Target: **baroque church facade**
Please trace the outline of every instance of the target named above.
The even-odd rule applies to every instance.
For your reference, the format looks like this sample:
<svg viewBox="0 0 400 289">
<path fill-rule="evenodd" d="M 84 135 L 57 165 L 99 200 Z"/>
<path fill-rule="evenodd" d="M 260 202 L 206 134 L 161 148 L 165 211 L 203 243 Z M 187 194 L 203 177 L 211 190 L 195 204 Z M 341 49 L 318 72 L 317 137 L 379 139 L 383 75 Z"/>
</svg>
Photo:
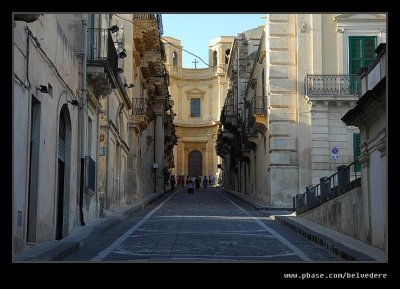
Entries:
<svg viewBox="0 0 400 289">
<path fill-rule="evenodd" d="M 193 176 L 206 175 L 213 175 L 217 180 L 221 171 L 217 168 L 221 161 L 217 155 L 215 146 L 218 129 L 220 112 L 223 106 L 228 86 L 228 80 L 225 75 L 233 37 L 222 36 L 209 41 L 209 68 L 182 68 L 182 46 L 180 40 L 170 37 L 163 37 L 166 54 L 166 67 L 169 72 L 170 80 L 169 90 L 174 102 L 174 123 L 176 128 L 177 144 L 174 148 L 174 160 L 175 166 L 172 170 L 172 174 Z"/>
</svg>

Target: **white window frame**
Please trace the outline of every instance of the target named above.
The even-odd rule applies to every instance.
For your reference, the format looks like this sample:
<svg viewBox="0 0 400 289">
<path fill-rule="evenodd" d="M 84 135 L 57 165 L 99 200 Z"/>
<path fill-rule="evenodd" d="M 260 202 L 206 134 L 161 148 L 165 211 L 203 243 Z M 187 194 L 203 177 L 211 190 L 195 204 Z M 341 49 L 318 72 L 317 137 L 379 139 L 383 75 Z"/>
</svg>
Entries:
<svg viewBox="0 0 400 289">
<path fill-rule="evenodd" d="M 338 56 L 338 69 L 339 73 L 344 74 L 349 74 L 349 36 L 376 36 L 377 39 L 376 46 L 383 42 L 384 44 L 386 41 L 386 30 L 387 24 L 385 19 L 379 20 L 380 18 L 372 19 L 370 14 L 361 14 L 365 16 L 365 20 L 359 17 L 355 17 L 352 20 L 352 15 L 348 15 L 347 18 L 342 15 L 334 18 L 337 23 L 337 27 L 336 32 L 337 32 Z"/>
</svg>

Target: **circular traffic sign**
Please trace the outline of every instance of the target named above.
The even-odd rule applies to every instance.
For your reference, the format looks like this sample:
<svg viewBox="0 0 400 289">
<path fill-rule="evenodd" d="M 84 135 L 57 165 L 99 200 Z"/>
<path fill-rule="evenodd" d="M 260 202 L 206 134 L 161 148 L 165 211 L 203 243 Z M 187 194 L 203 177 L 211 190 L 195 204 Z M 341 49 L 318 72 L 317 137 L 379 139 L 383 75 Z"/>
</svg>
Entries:
<svg viewBox="0 0 400 289">
<path fill-rule="evenodd" d="M 335 147 L 332 147 L 331 150 L 331 154 L 334 155 L 338 155 L 339 153 L 339 148 Z"/>
</svg>

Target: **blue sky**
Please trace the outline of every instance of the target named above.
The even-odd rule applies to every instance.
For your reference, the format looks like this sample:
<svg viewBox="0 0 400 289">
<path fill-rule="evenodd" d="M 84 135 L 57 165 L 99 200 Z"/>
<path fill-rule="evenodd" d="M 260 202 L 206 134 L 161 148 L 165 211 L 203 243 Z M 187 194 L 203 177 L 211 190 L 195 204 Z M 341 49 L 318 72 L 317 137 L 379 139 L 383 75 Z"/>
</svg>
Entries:
<svg viewBox="0 0 400 289">
<path fill-rule="evenodd" d="M 168 36 L 179 39 L 183 48 L 201 57 L 208 64 L 208 45 L 211 40 L 219 36 L 237 36 L 237 34 L 264 24 L 266 20 L 260 17 L 268 15 L 266 14 L 162 14 L 164 36 Z M 183 67 L 188 68 L 194 68 L 194 63 L 195 57 L 183 51 Z M 208 67 L 198 59 L 196 60 L 201 63 L 197 63 L 197 68 L 203 68 Z"/>
</svg>

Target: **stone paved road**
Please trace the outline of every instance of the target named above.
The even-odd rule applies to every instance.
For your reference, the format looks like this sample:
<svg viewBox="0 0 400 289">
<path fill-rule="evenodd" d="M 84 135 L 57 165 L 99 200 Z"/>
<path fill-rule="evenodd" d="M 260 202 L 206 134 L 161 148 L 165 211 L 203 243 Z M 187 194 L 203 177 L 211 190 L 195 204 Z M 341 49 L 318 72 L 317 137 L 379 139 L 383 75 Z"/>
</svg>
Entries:
<svg viewBox="0 0 400 289">
<path fill-rule="evenodd" d="M 298 235 L 287 228 L 269 219 L 269 217 L 228 194 L 221 192 L 216 188 L 210 188 L 205 191 L 201 189 L 193 194 L 188 194 L 183 192 L 167 193 L 161 198 L 150 204 L 141 212 L 99 237 L 86 243 L 79 251 L 67 257 L 65 261 L 112 261 L 191 262 L 233 262 L 237 261 L 254 262 L 333 261 L 341 261 L 323 248 Z"/>
</svg>

